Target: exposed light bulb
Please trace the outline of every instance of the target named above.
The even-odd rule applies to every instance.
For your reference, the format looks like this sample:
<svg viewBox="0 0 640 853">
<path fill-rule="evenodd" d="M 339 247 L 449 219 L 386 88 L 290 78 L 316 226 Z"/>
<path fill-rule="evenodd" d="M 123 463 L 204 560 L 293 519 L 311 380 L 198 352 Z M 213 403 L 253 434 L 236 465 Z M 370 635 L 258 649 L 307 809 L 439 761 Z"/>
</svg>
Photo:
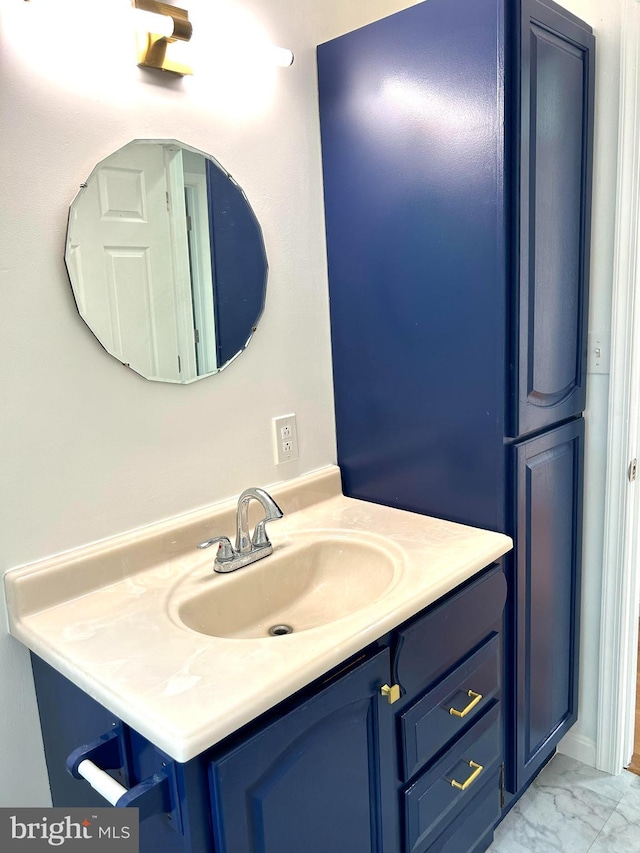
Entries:
<svg viewBox="0 0 640 853">
<path fill-rule="evenodd" d="M 294 60 L 294 55 L 291 50 L 281 47 L 274 46 L 271 48 L 275 64 L 281 67 L 287 67 L 291 66 Z"/>
<path fill-rule="evenodd" d="M 173 36 L 174 30 L 174 20 L 169 16 L 154 12 L 140 9 L 134 9 L 135 17 L 135 22 L 137 30 L 144 33 L 151 33 L 169 38 Z"/>
</svg>

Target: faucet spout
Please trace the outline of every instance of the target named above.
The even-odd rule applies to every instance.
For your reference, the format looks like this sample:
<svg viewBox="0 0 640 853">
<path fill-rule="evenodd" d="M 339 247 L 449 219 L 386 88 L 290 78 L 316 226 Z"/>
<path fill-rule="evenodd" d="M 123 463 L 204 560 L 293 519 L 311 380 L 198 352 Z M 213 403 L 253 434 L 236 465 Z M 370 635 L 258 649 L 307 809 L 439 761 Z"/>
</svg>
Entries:
<svg viewBox="0 0 640 853">
<path fill-rule="evenodd" d="M 270 542 L 267 536 L 265 526 L 268 521 L 275 520 L 283 517 L 283 513 L 271 496 L 264 489 L 252 487 L 243 491 L 238 499 L 237 514 L 237 523 L 235 549 L 237 553 L 244 554 L 250 553 L 253 549 L 270 546 Z M 250 502 L 255 499 L 262 505 L 265 515 L 256 525 L 252 539 L 249 530 L 248 514 Z"/>
<path fill-rule="evenodd" d="M 266 533 L 266 523 L 281 518 L 285 515 L 270 495 L 264 489 L 251 487 L 243 491 L 238 500 L 237 511 L 235 548 L 226 536 L 217 536 L 196 545 L 199 549 L 207 548 L 214 544 L 218 544 L 218 551 L 213 565 L 214 571 L 222 573 L 231 572 L 248 565 L 271 554 L 273 547 Z M 251 500 L 258 500 L 264 511 L 264 516 L 256 525 L 252 537 L 249 531 L 248 511 Z"/>
</svg>

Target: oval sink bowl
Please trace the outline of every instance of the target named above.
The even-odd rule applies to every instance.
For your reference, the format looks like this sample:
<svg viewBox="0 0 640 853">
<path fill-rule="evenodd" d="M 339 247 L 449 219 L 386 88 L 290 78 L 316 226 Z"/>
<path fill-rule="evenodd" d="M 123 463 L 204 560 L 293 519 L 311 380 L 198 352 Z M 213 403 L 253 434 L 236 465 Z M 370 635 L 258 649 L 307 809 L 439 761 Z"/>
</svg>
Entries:
<svg viewBox="0 0 640 853">
<path fill-rule="evenodd" d="M 194 631 L 222 638 L 243 639 L 278 637 L 322 626 L 349 615 L 379 599 L 392 584 L 399 568 L 398 559 L 394 549 L 360 535 L 344 536 L 323 533 L 321 538 L 292 537 L 263 560 L 229 574 L 207 580 L 207 588 L 178 605 L 176 615 L 183 624 Z"/>
</svg>

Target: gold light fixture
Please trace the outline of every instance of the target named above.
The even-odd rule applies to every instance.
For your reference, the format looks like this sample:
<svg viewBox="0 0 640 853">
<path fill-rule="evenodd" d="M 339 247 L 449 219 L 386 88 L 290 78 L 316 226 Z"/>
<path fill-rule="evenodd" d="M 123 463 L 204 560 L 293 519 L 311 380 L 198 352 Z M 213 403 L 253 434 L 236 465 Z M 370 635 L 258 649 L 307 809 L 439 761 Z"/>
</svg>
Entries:
<svg viewBox="0 0 640 853">
<path fill-rule="evenodd" d="M 171 45 L 178 41 L 188 42 L 192 35 L 192 26 L 189 20 L 187 11 L 157 0 L 132 0 L 133 7 L 138 11 L 136 15 L 137 63 L 140 67 L 153 68 L 182 76 L 193 74 L 192 68 L 183 62 L 174 60 L 171 55 Z"/>
</svg>

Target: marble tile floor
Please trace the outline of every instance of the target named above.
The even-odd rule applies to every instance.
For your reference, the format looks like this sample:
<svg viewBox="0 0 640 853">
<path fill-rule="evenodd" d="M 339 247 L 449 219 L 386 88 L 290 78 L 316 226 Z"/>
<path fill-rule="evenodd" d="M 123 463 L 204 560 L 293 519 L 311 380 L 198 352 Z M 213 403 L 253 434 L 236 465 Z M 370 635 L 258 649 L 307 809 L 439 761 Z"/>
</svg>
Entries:
<svg viewBox="0 0 640 853">
<path fill-rule="evenodd" d="M 594 769 L 566 756 L 557 754 L 544 769 L 496 830 L 494 841 L 489 849 L 490 853 L 640 853 L 640 777 L 627 771 L 616 777 Z"/>
</svg>

